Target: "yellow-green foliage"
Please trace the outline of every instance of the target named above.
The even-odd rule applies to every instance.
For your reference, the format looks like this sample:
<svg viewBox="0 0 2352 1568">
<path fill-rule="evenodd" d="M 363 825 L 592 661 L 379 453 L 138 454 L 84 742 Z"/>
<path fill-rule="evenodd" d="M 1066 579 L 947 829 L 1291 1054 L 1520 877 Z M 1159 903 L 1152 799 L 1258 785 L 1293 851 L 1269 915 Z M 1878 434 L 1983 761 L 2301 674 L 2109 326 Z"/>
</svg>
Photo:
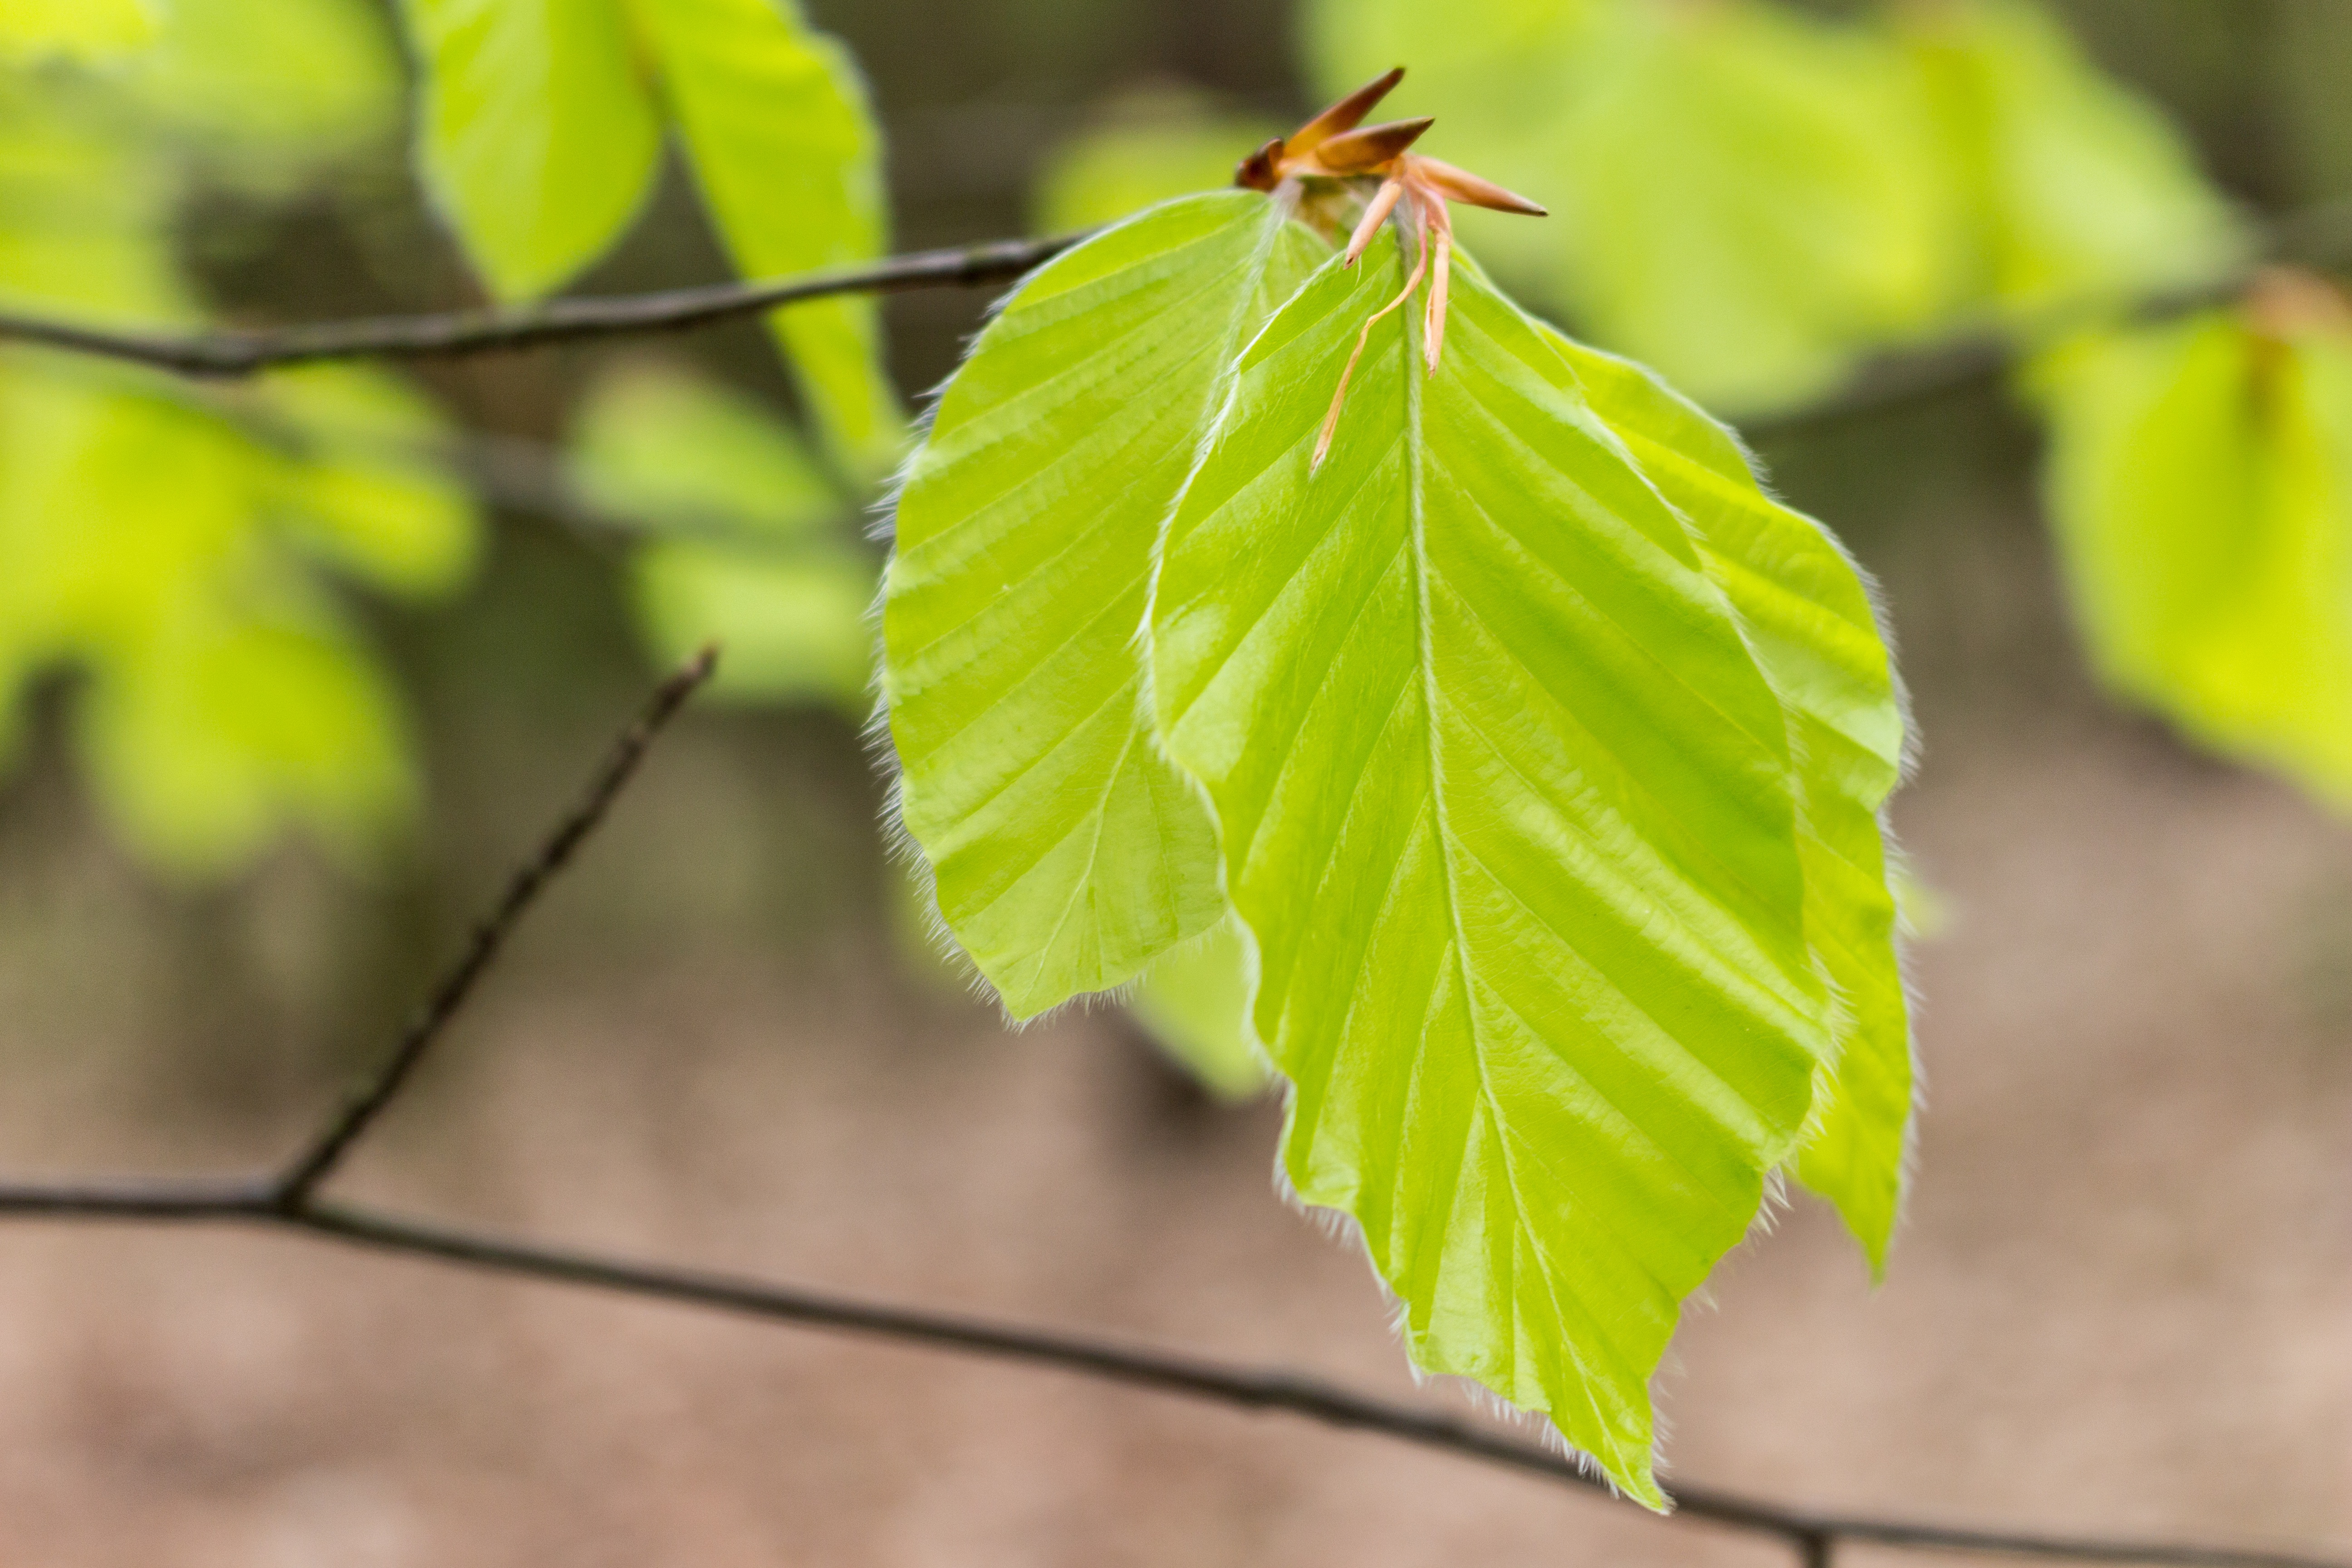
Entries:
<svg viewBox="0 0 2352 1568">
<path fill-rule="evenodd" d="M 446 593 L 465 579 L 476 548 L 473 505 L 432 454 L 441 428 L 432 409 L 393 378 L 355 367 L 279 374 L 233 394 L 37 352 L 0 354 L 0 732 L 17 728 L 26 683 L 54 672 L 74 680 L 71 732 L 98 798 L 121 837 L 159 868 L 195 877 L 229 871 L 293 825 L 351 854 L 369 848 L 414 807 L 417 786 L 400 705 L 338 600 L 335 578 L 411 597 Z M 247 0 L 178 0 L 143 54 L 102 76 L 11 76 L 0 99 L 0 295 L 14 307 L 152 323 L 198 319 L 168 244 L 168 221 L 195 158 L 275 184 L 382 134 L 397 84 L 390 38 L 364 6 L 331 0 L 269 5 L 267 28 Z M 257 89 L 278 73 L 290 81 L 273 96 Z"/>
<path fill-rule="evenodd" d="M 652 193 L 666 132 L 675 133 L 718 233 L 746 276 L 773 277 L 860 261 L 879 254 L 887 240 L 887 211 L 880 184 L 881 142 L 856 66 L 836 41 L 810 28 L 788 0 L 404 0 L 403 9 L 426 75 L 419 158 L 433 195 L 491 288 L 507 299 L 534 298 L 567 281 L 612 247 Z M 866 478 L 880 473 L 898 454 L 903 419 L 880 363 L 878 317 L 871 299 L 838 296 L 779 311 L 773 324 L 807 403 L 844 465 Z"/>
<path fill-rule="evenodd" d="M 2168 325 L 2088 337 L 2051 353 L 2035 369 L 2032 383 L 2050 416 L 2053 443 L 2046 490 L 2083 632 L 2096 668 L 2116 689 L 2163 714 L 2202 742 L 2274 768 L 2340 808 L 2352 808 L 2352 309 L 2318 283 L 2300 283 L 2269 321 L 2218 311 Z"/>
</svg>

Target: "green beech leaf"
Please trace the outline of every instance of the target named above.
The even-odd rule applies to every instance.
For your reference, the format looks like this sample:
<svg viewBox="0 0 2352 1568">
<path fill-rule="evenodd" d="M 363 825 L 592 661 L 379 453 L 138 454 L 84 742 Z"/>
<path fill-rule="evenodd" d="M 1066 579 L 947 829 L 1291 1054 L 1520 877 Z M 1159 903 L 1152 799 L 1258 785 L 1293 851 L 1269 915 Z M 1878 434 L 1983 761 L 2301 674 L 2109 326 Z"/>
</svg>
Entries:
<svg viewBox="0 0 2352 1568">
<path fill-rule="evenodd" d="M 1154 961 L 1129 999 L 1129 1007 L 1148 1035 L 1217 1098 L 1234 1102 L 1252 1099 L 1265 1092 L 1269 1075 L 1250 1031 L 1245 940 L 1231 917 L 1198 940 L 1174 949 Z"/>
<path fill-rule="evenodd" d="M 2097 670 L 2116 691 L 2165 715 L 2190 736 L 2219 752 L 2276 769 L 2338 808 L 2352 808 L 2352 321 L 2336 304 L 2274 331 L 2257 331 L 2235 316 L 2213 312 L 2173 324 L 2081 339 L 2044 357 L 2032 374 L 2053 432 L 2045 489 L 2078 622 Z"/>
<path fill-rule="evenodd" d="M 661 531 L 730 533 L 782 540 L 805 536 L 842 518 L 847 505 L 780 416 L 753 398 L 700 376 L 659 365 L 638 365 L 600 381 L 573 419 L 569 444 L 571 480 L 596 508 Z"/>
<path fill-rule="evenodd" d="M 1864 579 L 1836 541 L 1815 521 L 1767 496 L 1735 437 L 1640 366 L 1546 331 L 1576 371 L 1594 411 L 1619 437 L 1644 472 L 1690 524 L 1707 571 L 1738 614 L 1760 668 L 1785 709 L 1796 775 L 1807 941 L 1840 1003 L 1832 1014 L 1837 1064 L 1817 1101 L 1818 1122 L 1797 1158 L 1799 1178 L 1836 1206 L 1880 1274 L 1900 1204 L 1914 1077 L 1908 1012 L 1895 942 L 1896 909 L 1880 809 L 1901 776 L 1908 728 L 1887 652 Z"/>
<path fill-rule="evenodd" d="M 631 39 L 615 0 L 404 0 L 408 26 L 425 68 L 420 154 L 427 184 L 486 280 L 501 299 L 529 299 L 560 286 L 608 248 L 636 213 L 652 187 L 661 151 L 661 131 L 652 99 L 635 68 Z"/>
<path fill-rule="evenodd" d="M 715 226 L 742 274 L 772 277 L 866 261 L 883 252 L 888 215 L 881 184 L 881 142 L 856 66 L 840 43 L 807 28 L 787 0 L 630 0 Z M 774 323 L 809 409 L 846 465 L 863 477 L 879 474 L 899 457 L 905 425 L 895 395 L 880 368 L 877 310 L 867 297 L 841 297 L 793 305 L 775 314 Z"/>
<path fill-rule="evenodd" d="M 719 234 L 742 273 L 766 278 L 871 259 L 887 243 L 887 211 L 879 179 L 881 143 L 856 65 L 838 43 L 810 29 L 787 0 L 406 0 L 411 29 L 428 65 L 424 161 L 436 195 L 497 292 L 528 298 L 558 286 L 611 247 L 642 204 L 657 173 L 664 120 L 673 123 Z M 870 299 L 843 298 L 805 302 L 777 312 L 773 322 L 808 405 L 845 467 L 863 479 L 879 474 L 899 454 L 904 419 L 880 365 L 878 316 Z"/>
<path fill-rule="evenodd" d="M 1158 953 L 1222 918 L 1211 826 L 1190 785 L 1157 753 L 1150 735 L 1134 641 L 1143 619 L 1154 540 L 1192 461 L 1238 346 L 1328 248 L 1255 193 L 1232 192 L 1171 202 L 1093 238 L 1035 273 L 1009 298 L 945 393 L 899 497 L 884 606 L 885 698 L 900 768 L 899 815 L 935 869 L 939 904 L 948 926 L 1016 1018 L 1129 980 Z"/>
<path fill-rule="evenodd" d="M 1953 160 L 1952 176 L 1975 206 L 1986 289 L 2005 306 L 2024 310 L 2144 292 L 2220 277 L 2244 258 L 2246 240 L 2224 198 L 2201 176 L 2188 143 L 2155 107 L 2101 74 L 2044 9 L 2018 0 L 1935 0 L 1897 12 Z"/>
<path fill-rule="evenodd" d="M 1755 1218 L 1769 1170 L 1794 1153 L 1831 1042 L 1808 947 L 1785 717 L 1684 527 L 1589 407 L 1555 343 L 1464 265 L 1441 367 L 1424 376 L 1413 309 L 1376 325 L 1321 471 L 1308 456 L 1360 325 L 1402 286 L 1398 247 L 1382 242 L 1354 269 L 1327 265 L 1250 343 L 1218 430 L 1170 522 L 1152 617 L 1153 693 L 1164 743 L 1213 798 L 1230 894 L 1259 952 L 1254 1028 L 1294 1088 L 1283 1167 L 1303 1200 L 1349 1214 L 1402 1309 L 1407 1348 L 1423 1370 L 1465 1375 L 1550 1420 L 1632 1495 L 1658 1507 L 1648 1385 L 1685 1298 Z"/>
</svg>

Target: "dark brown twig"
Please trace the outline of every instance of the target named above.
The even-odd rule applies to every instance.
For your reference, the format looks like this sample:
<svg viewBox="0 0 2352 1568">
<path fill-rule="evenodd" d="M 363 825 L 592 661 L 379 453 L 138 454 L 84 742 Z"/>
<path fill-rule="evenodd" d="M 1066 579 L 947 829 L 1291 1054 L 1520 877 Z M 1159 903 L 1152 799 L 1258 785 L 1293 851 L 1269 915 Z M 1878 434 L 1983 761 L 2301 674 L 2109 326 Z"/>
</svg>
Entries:
<svg viewBox="0 0 2352 1568">
<path fill-rule="evenodd" d="M 498 906 L 476 928 L 462 959 L 441 979 L 385 1062 L 284 1171 L 270 1191 L 278 1207 L 299 1210 L 362 1135 L 387 1108 L 459 1010 L 537 898 L 601 822 L 637 769 L 658 732 L 715 670 L 719 650 L 710 647 L 659 686 L 635 721 L 621 735 L 581 800 L 565 815 L 531 858 L 515 873 Z"/>
<path fill-rule="evenodd" d="M 400 1092 L 423 1058 L 463 1006 L 522 916 L 603 820 L 666 724 L 713 671 L 715 650 L 707 651 L 660 686 L 587 787 L 520 872 L 379 1070 L 284 1169 L 245 1176 L 0 1184 L 0 1218 L 254 1226 L 446 1264 L 1045 1367 L 1246 1410 L 1283 1412 L 1333 1426 L 1367 1432 L 1596 1491 L 1606 1487 L 1569 1456 L 1455 1415 L 1370 1396 L 1286 1370 L 1239 1366 L 1068 1332 L 861 1300 L 844 1295 L 512 1240 L 321 1200 L 318 1189 Z M 1675 1491 L 1676 1518 L 1772 1537 L 1793 1548 L 1804 1568 L 1825 1568 L 1837 1542 L 2065 1561 L 2163 1565 L 2167 1568 L 2352 1568 L 2349 1564 L 2305 1554 L 1956 1528 L 1916 1521 L 1811 1512 L 1699 1486 Z"/>
<path fill-rule="evenodd" d="M 614 297 L 562 300 L 526 309 L 375 318 L 260 330 L 185 333 L 115 330 L 0 310 L 0 339 L 109 358 L 200 378 L 237 378 L 268 368 L 331 359 L 446 357 L 692 328 L 817 298 L 993 284 L 1017 278 L 1076 243 L 1083 236 L 1061 236 L 909 254 L 859 268 Z"/>
</svg>

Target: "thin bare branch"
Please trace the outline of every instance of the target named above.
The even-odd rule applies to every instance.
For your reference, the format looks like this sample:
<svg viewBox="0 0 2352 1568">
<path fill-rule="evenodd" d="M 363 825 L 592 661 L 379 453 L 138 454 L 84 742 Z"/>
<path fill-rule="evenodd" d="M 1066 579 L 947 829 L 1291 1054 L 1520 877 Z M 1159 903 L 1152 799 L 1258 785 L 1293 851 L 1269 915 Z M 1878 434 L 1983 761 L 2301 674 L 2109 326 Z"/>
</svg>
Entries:
<svg viewBox="0 0 2352 1568">
<path fill-rule="evenodd" d="M 581 800 L 558 822 L 533 857 L 515 873 L 497 908 L 477 926 L 465 953 L 439 982 L 383 1065 L 350 1099 L 342 1110 L 286 1168 L 271 1191 L 280 1208 L 299 1209 L 392 1101 L 460 1009 L 530 908 L 599 824 L 639 766 L 658 732 L 715 670 L 719 650 L 712 646 L 659 685 L 637 720 L 621 735 Z"/>
<path fill-rule="evenodd" d="M 0 312 L 0 339 L 68 350 L 199 377 L 238 378 L 271 366 L 330 359 L 447 357 L 569 342 L 686 329 L 813 298 L 998 283 L 1019 277 L 1086 237 L 1074 235 L 908 254 L 861 269 L 613 297 L 559 300 L 524 310 L 390 317 L 255 331 L 174 334 L 104 329 L 14 312 Z M 2104 298 L 2064 303 L 2021 321 L 1988 323 L 1867 359 L 1834 390 L 1807 405 L 1732 419 L 1751 438 L 1768 439 L 1854 420 L 1990 379 L 2042 346 L 2074 331 L 2119 321 L 2157 321 L 2222 304 L 2241 295 L 2256 272 L 2252 268 L 2131 300 Z M 2352 262 L 2352 201 L 2331 201 L 2296 210 L 2257 228 L 2253 251 L 2261 262 L 2336 268 Z"/>
<path fill-rule="evenodd" d="M 1510 1468 L 1592 1492 L 1607 1489 L 1566 1455 L 1465 1416 L 1359 1393 L 1286 1368 L 1254 1368 L 1072 1332 L 857 1300 L 847 1295 L 521 1241 L 320 1200 L 318 1189 L 406 1084 L 422 1058 L 463 1006 L 525 912 L 603 819 L 666 723 L 711 673 L 716 652 L 708 651 L 662 685 L 615 745 L 580 803 L 563 816 L 478 930 L 465 954 L 438 985 L 386 1063 L 287 1168 L 247 1175 L 0 1183 L 0 1219 L 245 1226 L 466 1268 L 1044 1367 L 1244 1410 L 1279 1412 Z M 2311 1554 L 1950 1527 L 1925 1521 L 1817 1512 L 1697 1486 L 1676 1489 L 1675 1519 L 1766 1536 L 1792 1548 L 1804 1568 L 1826 1568 L 1835 1544 L 1853 1541 L 1894 1549 L 2179 1568 L 2352 1568 L 2352 1563 Z"/>
<path fill-rule="evenodd" d="M 15 312 L 0 312 L 0 339 L 120 360 L 199 378 L 238 378 L 271 367 L 336 359 L 451 357 L 611 337 L 684 330 L 824 297 L 993 284 L 1017 278 L 1076 243 L 1082 235 L 1003 242 L 903 255 L 866 268 L 605 298 L 560 300 L 526 309 L 374 318 L 261 330 L 174 333 L 114 330 Z"/>
<path fill-rule="evenodd" d="M 173 1184 L 130 1183 L 75 1186 L 0 1185 L 0 1216 L 199 1223 L 251 1223 L 402 1256 L 819 1329 L 857 1333 L 954 1352 L 1018 1362 L 1245 1410 L 1289 1414 L 1338 1428 L 1363 1431 L 1601 1493 L 1607 1485 L 1559 1452 L 1457 1415 L 1360 1393 L 1286 1369 L 1248 1367 L 1065 1331 L 862 1300 L 835 1293 L 524 1242 L 312 1199 L 282 1207 L 267 1183 L 192 1184 L 184 1196 L 172 1196 Z M 1675 1488 L 1674 1519 L 1774 1537 L 1795 1549 L 1806 1564 L 1823 1563 L 1835 1542 L 1864 1542 L 1895 1549 L 2172 1568 L 2347 1568 L 2345 1562 L 2315 1555 L 2189 1544 L 1970 1529 L 1918 1521 L 1805 1510 L 1703 1487 Z"/>
</svg>

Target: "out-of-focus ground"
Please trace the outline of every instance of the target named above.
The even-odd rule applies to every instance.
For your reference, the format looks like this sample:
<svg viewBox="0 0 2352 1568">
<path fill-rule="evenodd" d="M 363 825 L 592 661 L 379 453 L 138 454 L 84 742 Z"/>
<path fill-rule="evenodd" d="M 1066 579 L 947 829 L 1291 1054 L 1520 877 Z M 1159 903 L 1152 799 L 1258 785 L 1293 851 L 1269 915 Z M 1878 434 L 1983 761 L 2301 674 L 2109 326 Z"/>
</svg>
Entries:
<svg viewBox="0 0 2352 1568">
<path fill-rule="evenodd" d="M 1828 1215 L 1805 1198 L 1727 1262 L 1661 1380 L 1672 1475 L 1814 1504 L 2051 1528 L 2352 1548 L 2352 836 L 2278 785 L 2202 761 L 2088 693 L 2026 508 L 1983 516 L 1929 505 L 1859 542 L 1887 579 L 1927 745 L 1897 820 L 1951 919 L 1916 963 L 1929 1096 L 1908 1226 L 1878 1291 Z M 1068 1564 L 1779 1563 L 1772 1548 L 1366 1436 L 917 1350 L 481 1277 L 249 1233 L 25 1226 L 0 1227 L 0 1562 L 53 1568 L 545 1563 Z M 896 969 L 862 822 L 875 793 L 845 725 L 691 718 L 346 1179 L 349 1192 L 417 1211 L 637 1254 L 1187 1346 L 1412 1394 L 1367 1268 L 1272 1195 L 1276 1111 L 1210 1107 L 1106 1019 L 1077 1015 L 1023 1034 Z M 285 1149 L 363 1052 L 588 760 L 630 686 L 614 679 L 559 714 L 562 742 L 528 767 L 492 714 L 436 739 L 465 827 L 436 838 L 431 893 L 362 900 L 297 858 L 236 892 L 191 902 L 149 889 L 95 841 L 65 782 L 40 769 L 0 799 L 0 1156 L 10 1170 L 217 1168 Z M 1933 413 L 1860 434 L 1933 469 Z M 1809 498 L 1843 522 L 1854 504 L 1828 488 Z"/>
</svg>

